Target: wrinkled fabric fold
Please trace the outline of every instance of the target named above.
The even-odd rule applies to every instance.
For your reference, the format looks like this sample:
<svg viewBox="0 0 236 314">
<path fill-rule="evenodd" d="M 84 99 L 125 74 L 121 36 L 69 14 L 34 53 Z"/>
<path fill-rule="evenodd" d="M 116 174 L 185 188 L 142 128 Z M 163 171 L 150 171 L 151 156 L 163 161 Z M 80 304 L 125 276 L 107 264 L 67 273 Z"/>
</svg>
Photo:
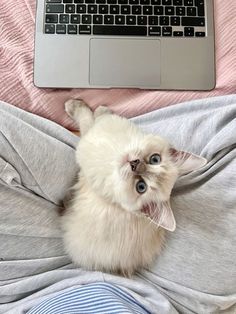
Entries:
<svg viewBox="0 0 236 314">
<path fill-rule="evenodd" d="M 171 198 L 171 205 L 176 221 L 176 231 L 167 233 L 167 239 L 161 255 L 155 262 L 151 269 L 142 270 L 130 279 L 103 273 L 86 271 L 74 266 L 64 252 L 60 225 L 57 211 L 62 200 L 71 184 L 78 169 L 74 157 L 76 145 L 79 139 L 62 127 L 50 121 L 39 117 L 0 101 L 0 313 L 23 314 L 41 302 L 58 294 L 90 283 L 103 282 L 116 285 L 125 290 L 151 313 L 174 314 L 178 313 L 223 314 L 236 313 L 236 283 L 233 275 L 236 269 L 236 252 L 235 248 L 236 228 L 236 102 L 236 95 L 227 96 L 189 102 L 158 110 L 132 120 L 146 131 L 156 133 L 166 138 L 178 149 L 192 152 L 206 158 L 208 163 L 197 171 L 180 177 L 175 186 Z"/>
</svg>

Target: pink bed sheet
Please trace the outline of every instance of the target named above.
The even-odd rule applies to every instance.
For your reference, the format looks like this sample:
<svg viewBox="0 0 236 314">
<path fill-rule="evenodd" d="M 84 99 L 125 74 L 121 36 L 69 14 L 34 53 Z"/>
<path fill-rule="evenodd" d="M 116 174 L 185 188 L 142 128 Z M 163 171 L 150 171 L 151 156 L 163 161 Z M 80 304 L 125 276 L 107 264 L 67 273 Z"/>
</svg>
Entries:
<svg viewBox="0 0 236 314">
<path fill-rule="evenodd" d="M 0 100 L 2 100 L 54 121 L 72 130 L 75 128 L 71 121 L 65 114 L 63 105 L 66 100 L 70 98 L 82 98 L 94 108 L 101 104 L 105 104 L 109 105 L 111 109 L 118 113 L 127 117 L 135 116 L 159 108 L 190 100 L 221 95 L 231 94 L 236 92 L 236 0 L 215 0 L 216 49 L 216 63 L 217 81 L 215 90 L 207 92 L 177 91 L 152 91 L 132 89 L 112 89 L 108 90 L 100 89 L 70 89 L 66 90 L 46 89 L 40 89 L 34 86 L 33 81 L 34 26 L 36 6 L 36 0 L 0 0 Z"/>
</svg>

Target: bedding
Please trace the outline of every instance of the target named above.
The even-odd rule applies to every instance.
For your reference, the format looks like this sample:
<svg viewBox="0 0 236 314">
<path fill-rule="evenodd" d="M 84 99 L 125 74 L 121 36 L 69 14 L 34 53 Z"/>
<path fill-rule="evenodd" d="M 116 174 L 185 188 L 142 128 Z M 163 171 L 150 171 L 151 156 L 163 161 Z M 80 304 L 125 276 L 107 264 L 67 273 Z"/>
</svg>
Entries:
<svg viewBox="0 0 236 314">
<path fill-rule="evenodd" d="M 164 250 L 150 270 L 145 269 L 129 279 L 99 272 L 85 271 L 73 265 L 64 251 L 57 211 L 78 170 L 75 161 L 75 147 L 80 139 L 58 124 L 27 112 L 6 103 L 0 102 L 0 264 L 0 313 L 9 314 L 21 314 L 26 313 L 42 302 L 52 298 L 52 304 L 61 293 L 65 296 L 86 285 L 99 283 L 115 285 L 132 297 L 149 312 L 165 314 L 236 314 L 236 250 L 235 246 L 236 226 L 236 95 L 193 101 L 160 109 L 133 119 L 140 127 L 149 132 L 157 133 L 166 138 L 177 148 L 193 152 L 207 158 L 208 162 L 203 168 L 179 178 L 172 193 L 171 202 L 177 225 L 175 232 L 169 232 Z"/>
<path fill-rule="evenodd" d="M 160 108 L 188 100 L 204 98 L 212 96 L 231 94 L 236 92 L 236 34 L 235 30 L 236 20 L 236 0 L 230 0 L 225 1 L 219 0 L 215 0 L 216 50 L 216 72 L 217 78 L 215 90 L 204 92 L 182 91 L 157 91 L 130 89 L 112 89 L 108 90 L 86 89 L 40 89 L 34 86 L 33 81 L 34 26 L 36 6 L 36 0 L 23 0 L 19 1 L 11 0 L 0 0 L 0 99 L 21 108 L 52 120 L 74 131 L 75 126 L 64 112 L 63 107 L 64 102 L 69 98 L 80 98 L 84 100 L 94 108 L 102 104 L 106 104 L 117 113 L 127 117 L 131 117 Z"/>
</svg>

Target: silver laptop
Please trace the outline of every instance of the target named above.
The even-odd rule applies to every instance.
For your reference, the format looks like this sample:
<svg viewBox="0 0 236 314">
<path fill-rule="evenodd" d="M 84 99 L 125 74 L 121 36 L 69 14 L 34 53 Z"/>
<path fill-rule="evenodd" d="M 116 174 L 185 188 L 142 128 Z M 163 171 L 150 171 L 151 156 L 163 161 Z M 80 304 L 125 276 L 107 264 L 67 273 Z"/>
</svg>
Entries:
<svg viewBox="0 0 236 314">
<path fill-rule="evenodd" d="M 37 0 L 37 7 L 35 43 L 34 82 L 37 87 L 60 88 L 129 88 L 152 89 L 199 90 L 209 90 L 214 88 L 215 84 L 214 30 L 213 9 L 213 0 Z"/>
</svg>

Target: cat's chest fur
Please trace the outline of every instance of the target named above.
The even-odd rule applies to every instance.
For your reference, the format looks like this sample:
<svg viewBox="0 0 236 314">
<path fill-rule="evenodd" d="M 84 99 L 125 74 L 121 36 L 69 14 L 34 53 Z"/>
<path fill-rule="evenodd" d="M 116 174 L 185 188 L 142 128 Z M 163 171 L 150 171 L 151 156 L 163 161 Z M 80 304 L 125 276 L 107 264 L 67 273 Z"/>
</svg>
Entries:
<svg viewBox="0 0 236 314">
<path fill-rule="evenodd" d="M 128 276 L 132 274 L 134 270 L 150 265 L 161 249 L 161 245 L 163 242 L 164 230 L 155 226 L 145 217 L 131 213 L 122 209 L 117 205 L 112 204 L 99 197 L 87 184 L 82 175 L 79 181 L 75 188 L 77 196 L 74 200 L 72 207 L 67 214 L 63 217 L 65 230 L 65 235 L 64 239 L 68 253 L 71 255 L 78 265 L 88 269 L 92 269 L 99 270 L 103 269 L 107 271 L 121 273 Z"/>
</svg>

